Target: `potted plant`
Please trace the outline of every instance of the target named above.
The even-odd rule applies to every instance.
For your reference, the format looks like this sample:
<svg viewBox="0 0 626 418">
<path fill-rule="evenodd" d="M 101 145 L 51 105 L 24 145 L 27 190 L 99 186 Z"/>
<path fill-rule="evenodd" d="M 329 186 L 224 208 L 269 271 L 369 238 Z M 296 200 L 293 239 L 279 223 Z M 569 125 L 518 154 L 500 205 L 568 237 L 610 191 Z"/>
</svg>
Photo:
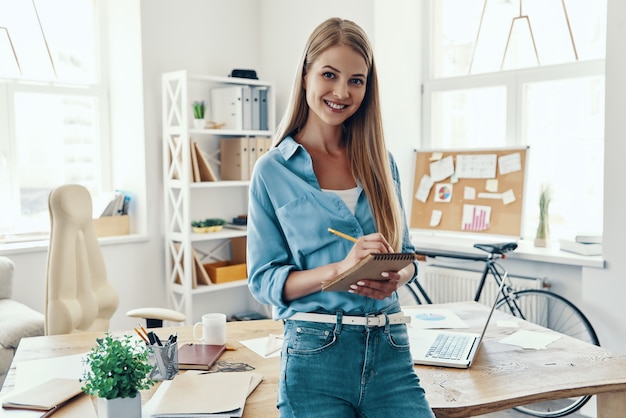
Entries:
<svg viewBox="0 0 626 418">
<path fill-rule="evenodd" d="M 534 243 L 536 247 L 546 247 L 548 242 L 549 236 L 549 207 L 551 200 L 551 191 L 548 185 L 543 185 L 541 191 L 539 201 L 539 223 L 537 229 L 535 241 Z"/>
<path fill-rule="evenodd" d="M 140 390 L 148 389 L 157 382 L 147 377 L 154 367 L 149 360 L 147 347 L 140 341 L 134 340 L 128 334 L 120 339 L 113 338 L 108 332 L 105 337 L 96 339 L 97 344 L 87 355 L 85 361 L 86 369 L 80 381 L 85 383 L 82 389 L 85 393 L 98 398 L 98 409 L 100 417 L 114 417 L 141 418 L 141 396 L 138 396 Z"/>
<path fill-rule="evenodd" d="M 205 125 L 204 116 L 205 118 L 205 110 L 206 110 L 204 101 L 194 101 L 192 105 L 193 109 L 194 119 L 194 126 L 199 129 L 203 129 Z"/>
<path fill-rule="evenodd" d="M 208 218 L 203 220 L 197 221 L 192 221 L 191 225 L 194 232 L 199 233 L 216 232 L 221 230 L 226 222 L 224 219 L 218 218 Z"/>
</svg>

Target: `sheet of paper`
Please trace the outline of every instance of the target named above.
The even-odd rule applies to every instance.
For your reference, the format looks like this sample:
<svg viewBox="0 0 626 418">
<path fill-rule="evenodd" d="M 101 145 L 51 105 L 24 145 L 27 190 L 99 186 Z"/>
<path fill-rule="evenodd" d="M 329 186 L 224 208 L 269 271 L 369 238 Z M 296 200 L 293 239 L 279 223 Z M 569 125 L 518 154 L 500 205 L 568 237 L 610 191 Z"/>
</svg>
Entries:
<svg viewBox="0 0 626 418">
<path fill-rule="evenodd" d="M 15 389 L 23 389 L 41 384 L 53 377 L 64 378 L 73 378 L 78 379 L 82 377 L 84 368 L 83 361 L 87 353 L 80 354 L 26 361 L 18 362 L 15 385 Z"/>
<path fill-rule="evenodd" d="M 498 341 L 501 343 L 517 346 L 528 349 L 546 349 L 548 345 L 560 338 L 559 334 L 526 330 L 519 330 L 514 333 Z"/>
<path fill-rule="evenodd" d="M 427 329 L 437 329 L 460 328 L 469 328 L 468 324 L 452 311 L 448 309 L 438 308 L 431 308 L 427 307 L 418 309 L 408 308 L 403 309 L 404 314 L 411 317 L 411 321 L 410 326 L 414 328 Z"/>
<path fill-rule="evenodd" d="M 440 183 L 435 186 L 435 190 L 434 201 L 437 202 L 442 202 L 446 203 L 451 202 L 452 198 L 453 188 L 451 183 Z"/>
<path fill-rule="evenodd" d="M 270 336 L 258 338 L 245 340 L 239 342 L 263 358 L 267 358 L 276 357 L 280 356 L 280 348 L 282 345 L 282 337 L 279 342 L 275 335 L 268 335 Z M 280 343 L 280 347 L 276 346 Z"/>
<path fill-rule="evenodd" d="M 473 187 L 466 186 L 464 189 L 464 199 L 467 200 L 475 200 L 476 196 L 476 189 Z"/>
<path fill-rule="evenodd" d="M 441 152 L 433 152 L 429 158 L 430 161 L 435 161 L 439 160 L 443 157 L 443 153 Z"/>
<path fill-rule="evenodd" d="M 153 415 L 167 417 L 177 414 L 184 416 L 189 416 L 193 414 L 204 414 L 201 416 L 221 416 L 238 417 L 242 416 L 251 381 L 251 375 L 246 373 L 213 373 L 209 374 L 201 373 L 180 373 L 171 380 L 162 382 L 168 384 L 158 402 L 154 403 Z"/>
<path fill-rule="evenodd" d="M 488 179 L 496 177 L 497 154 L 463 154 L 457 155 L 456 164 L 456 175 L 460 178 L 483 178 Z"/>
<path fill-rule="evenodd" d="M 90 396 L 84 395 L 74 400 L 61 408 L 53 414 L 53 418 L 97 418 L 97 414 L 92 400 Z M 2 417 L 19 418 L 40 418 L 44 415 L 43 411 L 11 410 L 9 409 L 2 409 Z M 149 418 L 149 415 L 144 415 L 145 418 Z"/>
<path fill-rule="evenodd" d="M 418 200 L 424 203 L 426 203 L 429 194 L 432 187 L 434 183 L 429 175 L 424 175 L 421 179 L 415 197 Z"/>
<path fill-rule="evenodd" d="M 440 160 L 436 161 L 430 163 L 430 176 L 433 180 L 435 182 L 443 180 L 451 176 L 454 172 L 454 162 L 452 156 L 448 156 Z"/>
<path fill-rule="evenodd" d="M 502 199 L 504 204 L 507 205 L 514 202 L 516 200 L 515 195 L 512 189 L 510 189 L 508 190 L 502 194 Z"/>
<path fill-rule="evenodd" d="M 502 175 L 522 170 L 521 159 L 521 153 L 513 153 L 515 154 L 510 154 L 499 157 L 499 162 L 498 160 L 499 167 L 499 171 L 500 175 Z"/>
<path fill-rule="evenodd" d="M 441 210 L 433 210 L 431 213 L 431 217 L 429 225 L 432 227 L 438 226 L 441 220 L 443 213 Z"/>
<path fill-rule="evenodd" d="M 498 179 L 487 179 L 485 184 L 485 188 L 487 192 L 491 192 L 494 193 L 498 192 Z"/>
<path fill-rule="evenodd" d="M 461 229 L 469 231 L 482 231 L 488 229 L 490 224 L 491 207 L 487 206 L 465 204 L 463 207 L 462 220 Z"/>
</svg>

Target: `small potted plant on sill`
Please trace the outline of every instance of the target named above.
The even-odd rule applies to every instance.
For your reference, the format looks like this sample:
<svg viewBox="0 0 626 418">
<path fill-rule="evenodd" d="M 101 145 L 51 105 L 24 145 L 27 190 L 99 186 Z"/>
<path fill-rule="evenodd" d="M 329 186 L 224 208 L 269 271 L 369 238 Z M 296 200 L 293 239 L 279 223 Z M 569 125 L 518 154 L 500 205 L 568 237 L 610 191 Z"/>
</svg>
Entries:
<svg viewBox="0 0 626 418">
<path fill-rule="evenodd" d="M 81 390 L 90 395 L 97 397 L 98 411 L 98 416 L 110 418 L 123 416 L 127 418 L 141 418 L 141 397 L 138 391 L 151 388 L 156 382 L 147 376 L 154 369 L 149 360 L 148 351 L 144 344 L 140 341 L 134 340 L 127 335 L 118 340 L 107 333 L 105 337 L 96 339 L 97 344 L 87 355 L 85 361 L 86 369 L 80 381 L 85 383 Z"/>
<path fill-rule="evenodd" d="M 549 207 L 551 200 L 551 190 L 549 186 L 543 185 L 541 189 L 539 201 L 539 222 L 534 243 L 535 247 L 546 247 L 549 239 Z"/>
<path fill-rule="evenodd" d="M 192 105 L 193 109 L 194 121 L 194 127 L 198 129 L 203 129 L 205 126 L 205 112 L 206 110 L 204 101 L 194 101 Z"/>
</svg>

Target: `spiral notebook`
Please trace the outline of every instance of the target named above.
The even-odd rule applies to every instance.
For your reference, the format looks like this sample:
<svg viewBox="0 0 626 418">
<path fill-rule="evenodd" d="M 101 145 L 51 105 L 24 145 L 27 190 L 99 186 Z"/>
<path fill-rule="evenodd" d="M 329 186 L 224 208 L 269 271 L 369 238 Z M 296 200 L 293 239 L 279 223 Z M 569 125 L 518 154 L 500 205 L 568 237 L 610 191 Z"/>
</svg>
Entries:
<svg viewBox="0 0 626 418">
<path fill-rule="evenodd" d="M 350 289 L 350 285 L 362 279 L 388 280 L 380 275 L 386 271 L 398 271 L 409 265 L 416 259 L 414 253 L 377 253 L 375 254 L 369 254 L 353 267 L 340 274 L 333 279 L 322 282 L 322 291 L 346 291 Z"/>
</svg>

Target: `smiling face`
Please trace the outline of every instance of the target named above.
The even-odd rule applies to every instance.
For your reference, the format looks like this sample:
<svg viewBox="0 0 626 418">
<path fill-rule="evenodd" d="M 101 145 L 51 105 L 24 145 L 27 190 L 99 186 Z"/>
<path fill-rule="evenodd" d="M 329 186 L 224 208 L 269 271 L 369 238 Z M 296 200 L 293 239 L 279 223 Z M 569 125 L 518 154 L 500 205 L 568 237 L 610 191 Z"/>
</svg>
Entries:
<svg viewBox="0 0 626 418">
<path fill-rule="evenodd" d="M 368 70 L 365 60 L 361 55 L 348 46 L 344 45 L 337 45 L 329 48 L 320 54 L 317 60 L 311 64 L 304 78 L 304 83 L 307 103 L 310 109 L 308 122 L 316 121 L 331 126 L 340 126 L 358 110 L 365 96 Z"/>
</svg>

